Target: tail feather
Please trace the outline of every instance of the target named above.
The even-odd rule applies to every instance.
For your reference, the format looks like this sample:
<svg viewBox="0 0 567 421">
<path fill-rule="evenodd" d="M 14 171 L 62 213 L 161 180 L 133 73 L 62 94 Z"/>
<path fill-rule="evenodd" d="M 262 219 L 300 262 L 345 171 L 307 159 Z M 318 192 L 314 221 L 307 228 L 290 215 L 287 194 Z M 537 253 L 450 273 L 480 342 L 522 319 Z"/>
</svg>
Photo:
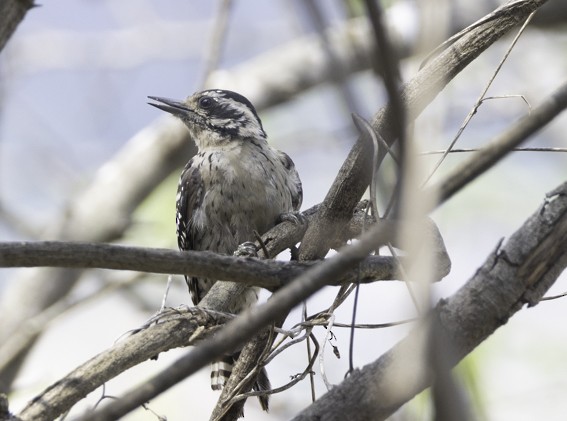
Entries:
<svg viewBox="0 0 567 421">
<path fill-rule="evenodd" d="M 233 365 L 235 360 L 233 356 L 224 356 L 221 360 L 211 363 L 211 388 L 214 390 L 222 390 L 232 372 Z"/>
<path fill-rule="evenodd" d="M 269 379 L 265 368 L 262 368 L 259 373 L 253 386 L 253 391 L 266 391 L 271 390 L 271 384 Z M 259 395 L 258 398 L 262 408 L 264 411 L 269 412 L 269 397 L 268 393 L 263 395 Z"/>
<path fill-rule="evenodd" d="M 211 365 L 211 388 L 214 390 L 222 390 L 232 372 L 233 366 L 240 353 L 223 357 L 221 360 L 213 362 Z M 262 368 L 259 373 L 253 386 L 253 391 L 267 391 L 271 389 L 271 384 L 268 377 L 266 369 Z M 261 406 L 264 411 L 268 412 L 269 408 L 269 395 L 259 395 L 258 398 Z"/>
</svg>

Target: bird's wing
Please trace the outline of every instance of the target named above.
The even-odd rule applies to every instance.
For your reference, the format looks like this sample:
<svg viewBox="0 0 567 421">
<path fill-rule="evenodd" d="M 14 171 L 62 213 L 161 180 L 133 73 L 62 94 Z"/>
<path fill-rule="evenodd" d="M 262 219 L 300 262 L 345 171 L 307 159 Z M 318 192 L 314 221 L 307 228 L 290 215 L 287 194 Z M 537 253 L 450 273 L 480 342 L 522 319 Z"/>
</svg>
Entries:
<svg viewBox="0 0 567 421">
<path fill-rule="evenodd" d="M 179 181 L 177 193 L 176 208 L 176 221 L 177 237 L 179 249 L 183 251 L 199 249 L 199 245 L 194 242 L 199 238 L 198 231 L 200 228 L 193 223 L 193 217 L 195 212 L 202 204 L 204 193 L 204 187 L 202 178 L 198 168 L 193 165 L 194 161 L 192 158 L 184 168 Z M 185 276 L 193 303 L 196 304 L 201 300 L 200 288 L 197 287 L 197 278 L 192 278 Z"/>
<path fill-rule="evenodd" d="M 302 203 L 303 198 L 303 194 L 302 185 L 299 175 L 295 167 L 293 160 L 284 152 L 278 151 L 278 156 L 284 167 L 288 173 L 286 177 L 291 196 L 292 202 L 292 207 L 294 211 L 299 211 Z"/>
</svg>

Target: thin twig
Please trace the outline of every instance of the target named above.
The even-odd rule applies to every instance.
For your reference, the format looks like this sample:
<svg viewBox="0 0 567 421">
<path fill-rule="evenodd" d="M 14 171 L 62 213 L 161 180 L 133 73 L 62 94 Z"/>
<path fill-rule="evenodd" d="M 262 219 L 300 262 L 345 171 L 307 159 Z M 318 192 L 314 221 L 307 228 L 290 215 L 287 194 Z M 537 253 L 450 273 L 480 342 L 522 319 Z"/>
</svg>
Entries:
<svg viewBox="0 0 567 421">
<path fill-rule="evenodd" d="M 499 72 L 511 53 L 517 42 L 534 15 L 533 11 L 528 17 L 514 38 L 511 44 L 493 73 L 485 87 L 469 113 L 466 117 L 460 128 L 443 155 L 435 165 L 430 173 L 423 182 L 422 186 L 425 186 L 433 176 L 446 158 L 449 152 L 457 142 L 482 103 L 488 90 L 491 86 Z"/>
<path fill-rule="evenodd" d="M 166 307 L 167 298 L 169 294 L 170 288 L 173 282 L 173 275 L 170 274 L 169 276 L 168 274 L 166 286 L 162 299 L 162 302 L 160 308 L 158 312 L 159 313 L 163 312 Z"/>
<path fill-rule="evenodd" d="M 332 334 L 332 330 L 333 324 L 335 318 L 334 314 L 330 314 L 325 337 L 321 350 L 319 357 L 319 365 L 321 376 L 328 391 L 332 388 L 332 384 L 328 380 L 326 375 L 324 357 L 325 359 L 325 352 L 324 354 L 326 344 L 330 339 Z"/>
<path fill-rule="evenodd" d="M 309 375 L 310 379 L 310 384 L 311 396 L 312 402 L 315 402 L 316 398 L 315 386 L 314 377 L 314 373 L 310 371 Z M 306 348 L 308 359 L 309 361 L 312 358 L 311 345 L 309 341 L 306 341 Z M 302 320 L 304 323 L 307 317 L 307 304 L 308 303 L 304 302 L 303 307 L 302 318 Z"/>
<path fill-rule="evenodd" d="M 309 327 L 305 330 L 305 334 L 299 337 L 296 337 L 287 343 L 283 344 L 286 338 L 285 338 L 272 347 L 270 353 L 265 362 L 266 366 L 268 364 L 275 358 L 284 351 L 290 347 L 307 339 L 311 333 L 311 327 Z"/>
<path fill-rule="evenodd" d="M 532 109 L 531 105 L 525 96 L 521 94 L 509 94 L 507 95 L 501 95 L 484 97 L 481 102 L 485 102 L 489 100 L 503 99 L 516 98 L 520 98 L 527 106 L 530 113 Z"/>
<path fill-rule="evenodd" d="M 563 152 L 563 153 L 567 152 L 567 148 L 555 147 L 525 147 L 523 148 L 513 148 L 508 151 L 513 152 Z M 481 148 L 461 148 L 459 149 L 451 149 L 448 153 L 462 153 L 477 152 L 481 150 Z M 421 152 L 420 155 L 446 154 L 447 148 L 442 150 L 438 150 Z"/>
<path fill-rule="evenodd" d="M 445 201 L 462 188 L 481 174 L 485 172 L 507 155 L 509 151 L 518 146 L 536 132 L 546 125 L 567 107 L 567 82 L 565 82 L 541 104 L 534 108 L 531 113 L 521 119 L 478 151 L 474 156 L 462 163 L 458 167 L 451 171 L 436 185 L 430 188 L 429 192 L 438 192 L 438 203 Z M 431 208 L 437 206 L 432 203 Z"/>
<path fill-rule="evenodd" d="M 218 8 L 212 30 L 212 33 L 206 56 L 204 69 L 201 81 L 198 86 L 199 90 L 205 88 L 212 73 L 218 68 L 222 53 L 222 49 L 225 41 L 228 27 L 232 3 L 232 0 L 220 0 L 218 3 Z"/>
<path fill-rule="evenodd" d="M 565 297 L 567 296 L 567 292 L 561 294 L 552 296 L 547 296 L 542 298 L 541 301 L 546 301 L 553 300 Z"/>
<path fill-rule="evenodd" d="M 348 361 L 349 365 L 347 375 L 351 373 L 354 369 L 354 338 L 355 334 L 356 318 L 358 307 L 358 303 L 360 288 L 360 279 L 358 276 L 356 284 L 352 310 L 351 323 L 351 328 L 349 334 L 350 335 L 349 340 L 349 357 Z"/>
<path fill-rule="evenodd" d="M 410 319 L 394 322 L 385 323 L 377 324 L 356 324 L 354 325 L 335 322 L 334 327 L 352 328 L 353 327 L 357 329 L 379 329 L 398 326 L 405 324 L 412 323 L 419 319 Z"/>
<path fill-rule="evenodd" d="M 313 342 L 315 349 L 313 356 L 305 370 L 301 374 L 293 376 L 292 381 L 280 387 L 276 388 L 263 392 L 257 392 L 253 391 L 240 395 L 234 397 L 230 404 L 242 399 L 254 396 L 258 396 L 265 393 L 270 395 L 280 393 L 292 387 L 296 384 L 304 379 L 308 374 L 312 372 L 312 368 L 316 360 L 316 358 L 319 353 L 319 345 L 314 335 L 312 333 L 309 337 Z"/>
</svg>

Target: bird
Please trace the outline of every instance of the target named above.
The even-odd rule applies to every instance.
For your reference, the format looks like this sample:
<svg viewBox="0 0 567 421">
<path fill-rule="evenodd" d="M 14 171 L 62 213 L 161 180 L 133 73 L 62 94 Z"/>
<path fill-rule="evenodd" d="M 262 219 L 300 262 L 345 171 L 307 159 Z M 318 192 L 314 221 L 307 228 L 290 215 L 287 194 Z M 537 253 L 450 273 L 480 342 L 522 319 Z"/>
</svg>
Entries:
<svg viewBox="0 0 567 421">
<path fill-rule="evenodd" d="M 260 118 L 252 103 L 241 94 L 229 90 L 211 89 L 194 93 L 184 101 L 152 96 L 148 104 L 169 113 L 178 118 L 185 124 L 197 147 L 197 153 L 186 164 L 179 179 L 176 201 L 176 230 L 178 246 L 181 251 L 190 250 L 211 251 L 224 254 L 233 254 L 240 245 L 255 239 L 255 232 L 261 235 L 283 220 L 297 220 L 303 197 L 302 183 L 293 161 L 287 154 L 270 146 Z M 224 357 L 222 361 L 213 363 L 211 374 L 211 386 L 213 390 L 220 390 L 229 378 L 236 355 Z M 193 304 L 197 305 L 216 281 L 209 279 L 185 276 Z M 255 304 L 258 299 L 259 287 L 247 287 L 227 311 L 237 314 Z M 271 388 L 266 372 L 263 368 L 254 385 L 255 390 L 265 391 Z M 268 396 L 259 396 L 263 409 L 268 410 Z"/>
</svg>

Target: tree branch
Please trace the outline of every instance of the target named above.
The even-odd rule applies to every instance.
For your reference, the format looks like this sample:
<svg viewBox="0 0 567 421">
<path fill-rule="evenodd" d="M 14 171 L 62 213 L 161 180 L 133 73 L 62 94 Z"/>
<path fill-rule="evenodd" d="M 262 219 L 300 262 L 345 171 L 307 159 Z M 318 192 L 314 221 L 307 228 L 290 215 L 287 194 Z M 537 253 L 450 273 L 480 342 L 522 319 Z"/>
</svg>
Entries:
<svg viewBox="0 0 567 421">
<path fill-rule="evenodd" d="M 157 323 L 124 339 L 108 350 L 97 355 L 51 386 L 43 393 L 30 402 L 17 416 L 22 420 L 53 420 L 68 410 L 78 401 L 98 387 L 127 369 L 157 355 L 164 350 L 190 345 L 212 334 L 233 316 L 207 310 L 200 307 L 194 307 L 183 310 L 172 310 L 168 312 L 169 318 L 160 317 Z"/>
<path fill-rule="evenodd" d="M 169 274 L 181 274 L 241 283 L 252 286 L 257 286 L 274 291 L 289 283 L 293 279 L 319 262 L 289 262 L 229 256 L 205 251 L 186 251 L 182 252 L 166 249 L 146 248 L 93 243 L 45 241 L 47 242 L 10 242 L 0 243 L 0 267 L 53 267 L 110 269 Z M 365 279 L 393 280 L 398 278 L 397 265 L 394 259 L 388 256 L 369 256 L 361 265 L 360 276 Z M 353 271 L 346 274 L 344 278 L 338 279 L 331 285 L 337 285 L 354 280 L 358 272 Z M 442 262 L 440 275 L 445 276 L 448 272 L 447 262 Z"/>
<path fill-rule="evenodd" d="M 1 52 L 19 24 L 23 19 L 28 11 L 32 8 L 36 6 L 33 0 L 7 0 L 0 2 L 0 50 Z"/>
<path fill-rule="evenodd" d="M 377 247 L 391 241 L 396 226 L 385 224 L 377 224 L 360 238 L 358 242 L 345 248 L 337 255 L 312 267 L 299 276 L 295 280 L 276 292 L 266 304 L 247 310 L 229 323 L 212 337 L 151 379 L 145 382 L 144 386 L 126 394 L 122 400 L 112 402 L 100 410 L 82 418 L 93 420 L 115 419 L 135 408 L 193 373 L 213 360 L 240 347 L 265 327 L 284 316 L 287 312 L 326 284 L 334 282 L 345 274 Z M 153 329 L 151 335 L 143 331 L 126 339 L 117 345 L 121 351 L 116 354 L 112 354 L 112 349 L 104 353 L 105 359 L 114 360 L 113 370 L 97 374 L 97 383 L 90 378 L 84 379 L 74 373 L 67 375 L 76 383 L 80 383 L 81 387 L 72 388 L 82 391 L 74 397 L 80 399 L 87 388 L 93 389 L 116 374 L 115 369 L 117 360 L 126 366 L 137 363 L 171 347 L 173 342 L 162 339 L 169 336 L 169 329 L 181 329 L 180 326 L 170 324 L 157 331 Z M 29 404 L 19 415 L 23 420 L 34 419 L 52 419 L 52 415 L 68 410 L 73 403 L 71 399 L 58 403 L 56 411 L 49 407 L 49 417 L 41 418 L 46 411 L 44 395 L 55 396 L 64 389 L 68 388 L 68 384 L 58 382 Z M 144 356 L 128 354 L 136 352 L 136 346 L 124 344 L 141 342 L 156 342 L 152 345 L 144 344 Z M 222 282 L 217 282 L 202 301 L 207 300 L 217 288 L 222 289 Z M 80 368 L 80 374 L 88 370 L 89 361 Z M 93 360 L 100 361 L 100 355 Z M 68 390 L 65 394 L 74 392 Z"/>
<path fill-rule="evenodd" d="M 189 367 L 195 367 L 195 361 L 199 362 L 199 359 L 197 358 L 205 358 L 202 356 L 202 353 L 205 351 L 198 351 L 201 352 L 196 354 L 196 355 L 197 356 L 193 355 L 192 359 L 193 358 L 192 362 L 189 364 L 190 363 L 187 363 L 191 366 Z M 436 71 L 441 75 L 443 74 L 441 70 L 445 70 L 443 69 L 437 69 Z M 425 85 L 427 85 L 425 89 L 427 89 L 431 88 L 431 86 L 427 84 Z M 422 99 L 419 97 L 413 98 L 417 101 Z M 470 41 L 470 40 L 468 41 L 472 43 L 473 45 L 474 43 L 474 41 Z M 321 265 L 321 266 L 325 264 L 328 264 L 328 262 L 326 262 Z M 308 275 L 304 274 L 301 276 L 304 277 Z M 165 382 L 168 384 L 170 384 L 170 381 Z M 408 95 L 411 95 L 411 92 L 407 91 L 409 92 Z M 428 96 L 429 95 L 425 95 L 426 99 Z M 262 314 L 264 314 L 263 318 L 264 317 L 266 317 L 265 315 L 263 312 Z M 433 97 L 437 94 L 436 93 L 432 95 L 434 96 Z M 201 359 L 201 363 L 203 360 L 204 359 Z M 383 124 L 388 124 L 387 122 Z M 352 208 L 350 210 L 352 213 Z M 288 298 L 288 300 L 292 299 L 290 298 Z M 193 364 L 193 366 L 190 365 L 190 364 Z M 537 2 L 533 2 L 531 3 L 535 3 Z M 233 341 L 236 339 L 232 339 Z M 224 352 L 223 350 L 221 353 Z M 195 354 L 193 353 L 190 355 Z M 494 36 L 493 33 L 492 36 Z M 384 112 L 387 113 L 387 111 Z M 307 293 L 309 291 L 308 289 Z M 296 293 L 299 294 L 299 293 L 300 292 Z M 541 3 L 543 2 L 538 2 Z M 412 101 L 407 101 L 410 102 Z M 265 318 L 264 321 L 266 320 Z M 200 356 L 201 354 L 201 357 L 198 356 Z M 430 67 L 429 65 L 428 67 Z M 429 98 L 428 100 L 430 100 Z M 356 200 L 358 200 L 357 198 Z M 94 209 L 96 209 L 95 207 Z M 317 267 L 319 267 L 318 265 Z M 314 270 L 313 268 L 312 270 Z M 289 301 L 288 302 L 289 305 Z M 169 374 L 171 374 L 170 372 Z M 464 65 L 463 66 L 464 68 Z M 460 72 L 460 69 L 459 70 Z"/>
<path fill-rule="evenodd" d="M 173 171 L 183 165 L 194 152 L 194 147 L 183 124 L 168 118 L 160 119 L 137 134 L 108 162 L 100 169 L 92 183 L 82 194 L 77 196 L 58 220 L 46 224 L 50 229 L 42 238 L 106 242 L 119 238 L 129 226 L 133 210 Z M 290 44 L 288 49 L 280 47 L 232 70 L 212 73 L 210 85 L 219 88 L 231 83 L 230 88 L 242 91 L 255 104 L 258 111 L 286 100 L 306 88 L 323 82 L 328 79 L 323 60 L 318 60 L 320 47 L 316 40 L 301 39 Z M 64 297 L 74 285 L 82 272 L 78 270 L 54 269 L 42 269 L 18 275 L 3 292 L 0 303 L 0 344 L 18 330 L 20 325 Z M 368 56 L 359 52 L 369 50 L 369 41 L 356 23 L 351 23 L 331 32 L 330 36 L 340 47 L 340 56 L 348 73 L 368 68 Z M 11 364 L 7 370 L 0 372 L 0 391 L 8 391 L 27 353 L 23 351 L 18 361 Z M 286 64 L 274 73 L 272 67 L 265 64 Z M 42 286 L 42 294 L 33 294 L 38 285 Z M 282 83 L 281 74 L 285 74 L 286 83 Z"/>
<path fill-rule="evenodd" d="M 429 320 L 450 348 L 446 353 L 450 366 L 454 366 L 525 305 L 535 306 L 567 265 L 567 182 L 550 194 L 544 203 L 502 247 L 498 246 L 472 278 L 458 291 L 448 299 L 440 301 Z M 383 420 L 389 417 L 402 405 L 434 382 L 431 372 L 425 365 L 425 359 L 429 329 L 421 325 L 412 331 L 409 335 L 376 361 L 355 371 L 342 383 L 334 388 L 297 416 L 294 421 L 322 419 L 331 421 L 348 419 L 352 421 Z"/>
<path fill-rule="evenodd" d="M 182 156 L 190 153 L 191 148 L 189 140 L 183 127 L 177 125 L 174 131 L 168 124 L 164 127 L 165 120 L 159 120 L 136 135 L 109 161 L 100 169 L 90 186 L 70 204 L 61 219 L 48 224 L 49 230 L 42 237 L 69 240 L 110 241 L 120 236 L 129 225 L 132 212 L 146 196 L 176 167 L 182 165 Z M 64 297 L 75 284 L 82 271 L 77 269 L 40 269 L 33 271 L 27 271 L 13 279 L 2 295 L 0 303 L 0 318 L 4 321 L 0 326 L 0 344 L 19 329 L 20 325 Z M 13 380 L 30 347 L 9 367 L 0 373 L 0 390 L 8 391 Z M 36 294 L 29 292 L 37 290 L 39 284 L 43 294 Z M 144 167 L 140 166 L 139 162 L 144 162 Z M 168 131 L 163 131 L 167 125 Z"/>
<path fill-rule="evenodd" d="M 514 149 L 536 132 L 544 127 L 552 120 L 567 108 L 567 82 L 565 82 L 540 105 L 532 109 L 530 113 L 511 126 L 508 130 L 498 136 L 451 172 L 437 185 L 431 187 L 426 195 L 436 191 L 442 201 L 451 197 L 465 185 L 488 170 Z"/>
<path fill-rule="evenodd" d="M 402 87 L 401 96 L 404 108 L 408 110 L 407 123 L 415 120 L 424 109 L 444 88 L 455 76 L 491 45 L 515 26 L 524 20 L 547 0 L 526 0 L 510 6 L 507 13 L 499 15 L 485 24 L 475 28 L 459 39 L 449 48 L 435 57 L 409 82 Z M 373 154 L 372 145 L 361 138 L 350 153 L 325 198 L 313 223 L 309 225 L 301 246 L 300 260 L 312 260 L 324 257 L 337 237 L 340 237 L 340 230 L 348 221 L 356 204 L 360 199 L 370 182 L 370 165 Z M 390 146 L 396 141 L 394 128 L 396 117 L 391 106 L 387 106 L 377 112 L 372 120 L 372 126 L 385 140 Z M 383 159 L 383 150 L 379 159 Z"/>
</svg>

